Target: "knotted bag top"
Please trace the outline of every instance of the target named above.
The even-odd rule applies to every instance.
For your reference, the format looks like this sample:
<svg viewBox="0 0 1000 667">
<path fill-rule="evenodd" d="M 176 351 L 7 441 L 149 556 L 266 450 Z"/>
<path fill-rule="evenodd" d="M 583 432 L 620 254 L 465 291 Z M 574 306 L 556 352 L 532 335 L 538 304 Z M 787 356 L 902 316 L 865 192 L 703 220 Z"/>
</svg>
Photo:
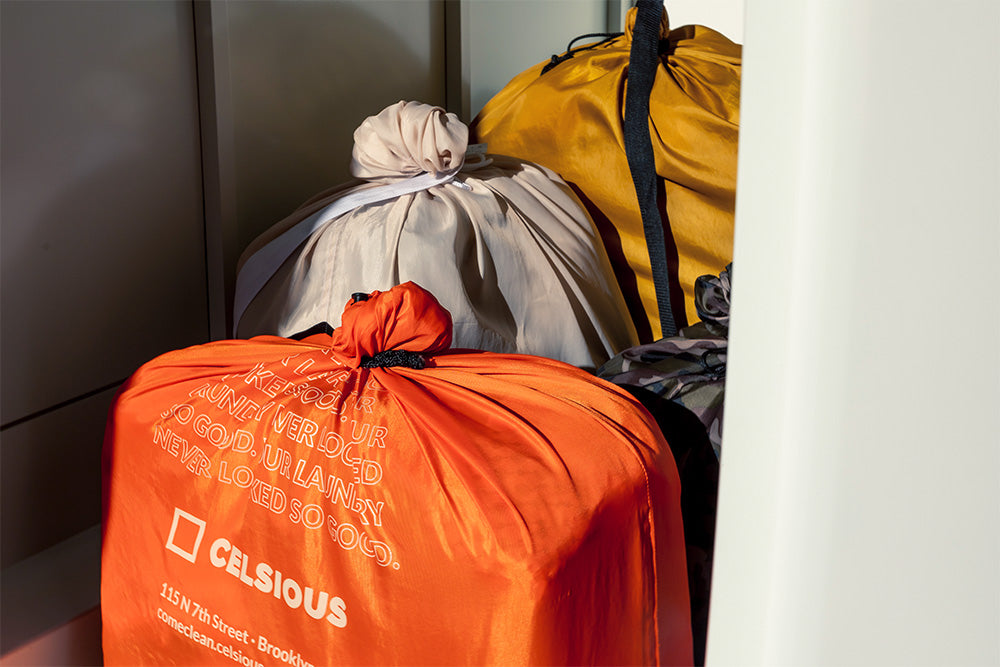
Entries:
<svg viewBox="0 0 1000 667">
<path fill-rule="evenodd" d="M 365 365 L 365 361 L 390 351 L 402 351 L 424 355 L 430 355 L 449 349 L 452 338 L 452 320 L 449 312 L 443 308 L 432 294 L 412 282 L 406 282 L 387 291 L 373 291 L 364 298 L 352 299 L 345 307 L 340 326 L 331 333 L 331 347 L 345 363 L 355 368 Z M 376 363 L 370 365 L 397 365 Z"/>
<path fill-rule="evenodd" d="M 439 177 L 456 172 L 463 166 L 468 145 L 469 128 L 454 115 L 441 108 L 420 102 L 401 101 L 386 108 L 376 115 L 367 118 L 354 132 L 354 145 L 350 169 L 352 176 L 369 181 L 405 178 L 427 173 Z"/>
</svg>

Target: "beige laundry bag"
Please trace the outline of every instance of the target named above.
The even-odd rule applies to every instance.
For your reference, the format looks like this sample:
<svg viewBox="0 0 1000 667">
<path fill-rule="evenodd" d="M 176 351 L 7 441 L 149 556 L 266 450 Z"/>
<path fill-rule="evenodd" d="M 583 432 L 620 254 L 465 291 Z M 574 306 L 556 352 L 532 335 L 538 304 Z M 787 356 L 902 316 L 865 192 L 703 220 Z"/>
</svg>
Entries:
<svg viewBox="0 0 1000 667">
<path fill-rule="evenodd" d="M 590 369 L 637 342 L 635 330 L 595 225 L 569 187 L 552 170 L 510 157 L 485 154 L 485 145 L 468 146 L 468 127 L 438 106 L 402 101 L 369 118 L 355 131 L 351 173 L 361 181 L 339 186 L 320 194 L 256 239 L 241 256 L 234 302 L 234 326 L 240 338 L 267 333 L 290 337 L 318 326 L 340 327 L 340 314 L 353 293 L 383 291 L 409 280 L 430 291 L 451 314 L 454 324 L 453 347 L 540 355 Z"/>
</svg>

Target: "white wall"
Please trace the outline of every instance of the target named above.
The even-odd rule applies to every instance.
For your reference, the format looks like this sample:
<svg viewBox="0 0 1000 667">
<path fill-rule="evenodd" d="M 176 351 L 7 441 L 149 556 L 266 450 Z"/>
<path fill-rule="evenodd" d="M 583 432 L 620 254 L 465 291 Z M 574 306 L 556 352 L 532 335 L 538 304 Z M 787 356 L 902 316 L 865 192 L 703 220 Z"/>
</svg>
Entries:
<svg viewBox="0 0 1000 667">
<path fill-rule="evenodd" d="M 992 0 L 946 2 L 870 0 L 747 0 L 734 271 L 733 315 L 708 656 L 709 665 L 996 665 L 1000 660 L 1000 308 L 996 274 L 1000 261 L 1000 6 Z"/>
<path fill-rule="evenodd" d="M 664 0 L 664 4 L 667 10 L 670 26 L 674 28 L 688 24 L 700 24 L 711 28 L 723 34 L 736 43 L 743 44 L 744 26 L 744 5 L 743 0 Z"/>
</svg>

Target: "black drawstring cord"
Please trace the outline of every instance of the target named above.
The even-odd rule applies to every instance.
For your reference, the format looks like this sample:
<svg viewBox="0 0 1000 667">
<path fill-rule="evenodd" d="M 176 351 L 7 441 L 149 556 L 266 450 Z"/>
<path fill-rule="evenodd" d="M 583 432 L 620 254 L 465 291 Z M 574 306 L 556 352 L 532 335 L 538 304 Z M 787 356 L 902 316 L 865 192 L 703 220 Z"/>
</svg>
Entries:
<svg viewBox="0 0 1000 667">
<path fill-rule="evenodd" d="M 577 53 L 599 47 L 623 35 L 622 31 L 615 33 L 588 33 L 574 38 L 569 44 L 566 51 L 563 55 L 553 55 L 549 63 L 544 66 L 541 72 L 543 74 L 562 62 L 571 58 Z M 573 50 L 573 44 L 580 40 L 594 37 L 604 37 L 602 41 Z"/>
<path fill-rule="evenodd" d="M 361 361 L 361 367 L 366 368 L 373 368 L 396 367 L 401 366 L 419 370 L 425 368 L 426 362 L 423 356 L 418 353 L 401 350 L 388 350 L 376 354 L 371 357 L 363 357 Z"/>
</svg>

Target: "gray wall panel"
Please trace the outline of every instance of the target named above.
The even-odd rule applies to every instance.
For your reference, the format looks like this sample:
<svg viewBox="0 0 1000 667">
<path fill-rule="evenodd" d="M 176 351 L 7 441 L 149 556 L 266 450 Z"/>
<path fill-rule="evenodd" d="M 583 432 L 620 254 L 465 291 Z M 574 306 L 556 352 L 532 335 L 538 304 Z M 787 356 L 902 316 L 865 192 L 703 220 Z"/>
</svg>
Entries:
<svg viewBox="0 0 1000 667">
<path fill-rule="evenodd" d="M 158 352 L 207 339 L 203 216 L 191 4 L 182 2 L 2 2 L 2 153 L 0 216 L 2 220 L 2 420 L 4 424 L 121 379 Z"/>
<path fill-rule="evenodd" d="M 260 2 L 227 4 L 233 149 L 238 237 L 241 248 L 316 192 L 348 179 L 354 130 L 365 118 L 400 100 L 416 100 L 444 106 L 444 6 L 437 0 L 381 0 L 377 2 Z"/>
<path fill-rule="evenodd" d="M 3 431 L 0 453 L 0 564 L 4 569 L 99 522 L 101 517 L 101 452 L 107 412 L 115 393 L 113 388 Z"/>
</svg>

